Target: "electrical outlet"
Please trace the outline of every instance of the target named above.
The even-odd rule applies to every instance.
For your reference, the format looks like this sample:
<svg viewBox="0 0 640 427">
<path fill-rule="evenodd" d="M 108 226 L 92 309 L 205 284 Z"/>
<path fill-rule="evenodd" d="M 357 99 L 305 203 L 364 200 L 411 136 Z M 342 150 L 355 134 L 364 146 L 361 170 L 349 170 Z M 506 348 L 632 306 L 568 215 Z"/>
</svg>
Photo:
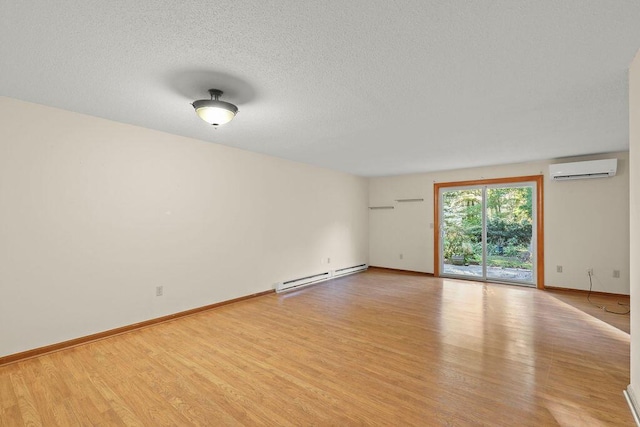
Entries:
<svg viewBox="0 0 640 427">
<path fill-rule="evenodd" d="M 589 268 L 588 267 L 587 272 L 589 276 L 593 276 L 594 274 L 593 268 Z"/>
<path fill-rule="evenodd" d="M 399 255 L 399 259 L 403 259 L 403 255 L 401 252 Z"/>
<path fill-rule="evenodd" d="M 328 257 L 327 260 L 327 264 L 330 264 L 331 262 L 331 258 Z"/>
<path fill-rule="evenodd" d="M 562 273 L 563 271 L 563 266 L 561 265 L 557 265 L 556 270 L 557 268 L 557 273 Z"/>
<path fill-rule="evenodd" d="M 156 286 L 156 296 L 162 296 L 163 294 L 163 286 Z"/>
<path fill-rule="evenodd" d="M 620 278 L 620 270 L 613 270 L 613 278 Z"/>
</svg>

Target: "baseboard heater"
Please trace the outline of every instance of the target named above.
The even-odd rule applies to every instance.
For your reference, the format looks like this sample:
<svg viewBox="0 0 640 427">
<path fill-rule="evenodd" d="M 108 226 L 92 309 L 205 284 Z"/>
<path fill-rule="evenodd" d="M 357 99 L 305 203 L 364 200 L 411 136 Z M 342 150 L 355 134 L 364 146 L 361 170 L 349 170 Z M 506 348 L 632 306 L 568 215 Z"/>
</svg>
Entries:
<svg viewBox="0 0 640 427">
<path fill-rule="evenodd" d="M 347 275 L 352 274 L 366 270 L 369 266 L 366 264 L 357 265 L 357 266 L 342 268 L 343 269 L 338 269 L 334 271 L 332 277 L 338 277 Z"/>
<path fill-rule="evenodd" d="M 333 270 L 313 275 L 277 283 L 275 287 L 276 292 L 279 293 L 293 290 L 335 278 L 357 273 L 365 270 L 368 268 L 368 264 L 361 264 L 359 265 Z"/>
</svg>

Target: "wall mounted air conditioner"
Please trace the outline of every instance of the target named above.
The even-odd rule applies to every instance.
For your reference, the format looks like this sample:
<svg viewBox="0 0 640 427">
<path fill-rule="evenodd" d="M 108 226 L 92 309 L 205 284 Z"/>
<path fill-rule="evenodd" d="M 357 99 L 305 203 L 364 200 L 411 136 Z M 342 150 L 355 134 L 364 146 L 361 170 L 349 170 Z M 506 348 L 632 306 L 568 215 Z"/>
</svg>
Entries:
<svg viewBox="0 0 640 427">
<path fill-rule="evenodd" d="M 587 161 L 569 163 L 555 164 L 549 165 L 549 170 L 550 178 L 555 181 L 611 177 L 616 175 L 617 167 L 617 159 L 610 159 Z"/>
</svg>

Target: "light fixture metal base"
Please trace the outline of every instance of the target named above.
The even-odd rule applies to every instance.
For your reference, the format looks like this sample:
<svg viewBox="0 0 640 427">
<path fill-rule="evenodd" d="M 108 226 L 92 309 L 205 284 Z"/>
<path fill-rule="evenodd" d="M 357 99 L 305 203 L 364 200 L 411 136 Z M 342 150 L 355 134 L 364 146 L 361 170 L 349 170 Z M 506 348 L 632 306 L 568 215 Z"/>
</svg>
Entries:
<svg viewBox="0 0 640 427">
<path fill-rule="evenodd" d="M 217 100 L 224 93 L 222 90 L 216 89 L 209 89 L 208 91 L 210 95 L 212 100 L 214 99 Z"/>
</svg>

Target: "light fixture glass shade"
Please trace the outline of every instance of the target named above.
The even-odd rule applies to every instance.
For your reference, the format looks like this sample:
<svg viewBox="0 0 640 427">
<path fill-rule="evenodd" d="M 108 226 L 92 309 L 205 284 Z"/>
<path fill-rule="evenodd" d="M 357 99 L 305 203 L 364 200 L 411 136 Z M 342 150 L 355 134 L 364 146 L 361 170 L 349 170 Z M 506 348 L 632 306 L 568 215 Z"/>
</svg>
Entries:
<svg viewBox="0 0 640 427">
<path fill-rule="evenodd" d="M 219 100 L 218 98 L 223 92 L 216 89 L 211 89 L 210 92 L 212 99 L 208 100 L 197 100 L 192 104 L 199 117 L 206 122 L 214 126 L 225 124 L 231 121 L 235 116 L 238 110 L 238 108 L 233 104 Z"/>
<path fill-rule="evenodd" d="M 212 100 L 205 100 L 203 101 L 198 101 L 194 102 L 194 107 L 199 117 L 206 122 L 215 126 L 225 124 L 229 122 L 234 118 L 237 111 L 237 108 L 231 104 L 225 102 Z M 198 102 L 201 102 L 206 105 L 197 105 Z"/>
</svg>

